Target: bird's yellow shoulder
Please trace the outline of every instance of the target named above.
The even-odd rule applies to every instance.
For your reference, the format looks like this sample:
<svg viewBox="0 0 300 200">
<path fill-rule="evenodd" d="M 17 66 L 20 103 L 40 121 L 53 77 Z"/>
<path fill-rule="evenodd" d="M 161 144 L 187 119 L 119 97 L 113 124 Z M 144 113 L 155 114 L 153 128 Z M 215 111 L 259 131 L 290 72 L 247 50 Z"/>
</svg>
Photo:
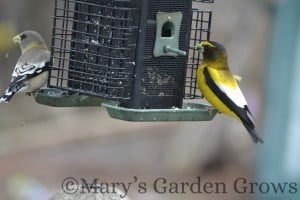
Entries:
<svg viewBox="0 0 300 200">
<path fill-rule="evenodd" d="M 236 80 L 227 67 L 227 69 L 216 69 L 216 68 L 211 66 L 211 63 L 207 63 L 203 62 L 199 67 L 197 71 L 197 78 L 202 79 L 204 79 L 203 69 L 206 67 L 210 75 L 216 84 L 219 85 L 219 84 L 228 86 L 232 88 L 237 88 L 238 86 Z"/>
<path fill-rule="evenodd" d="M 207 84 L 205 75 L 204 74 L 204 69 L 208 69 L 207 70 L 215 84 L 219 86 L 226 86 L 233 89 L 234 90 L 238 88 L 236 81 L 230 71 L 226 70 L 220 70 L 210 67 L 209 67 L 204 63 L 200 65 L 197 71 L 197 84 L 202 94 L 207 100 L 210 104 L 214 106 L 219 112 L 227 114 L 234 117 L 238 119 L 238 118 L 234 112 L 223 102 L 223 100 L 218 97 Z"/>
</svg>

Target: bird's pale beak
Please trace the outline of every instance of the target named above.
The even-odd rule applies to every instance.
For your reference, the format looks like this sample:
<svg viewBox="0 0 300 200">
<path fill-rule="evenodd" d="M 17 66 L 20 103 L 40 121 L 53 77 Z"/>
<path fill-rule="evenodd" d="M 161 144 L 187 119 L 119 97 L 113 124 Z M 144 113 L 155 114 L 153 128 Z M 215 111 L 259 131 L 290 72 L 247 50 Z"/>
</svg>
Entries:
<svg viewBox="0 0 300 200">
<path fill-rule="evenodd" d="M 17 44 L 19 44 L 21 41 L 21 36 L 19 35 L 17 35 L 13 37 L 13 42 Z"/>
<path fill-rule="evenodd" d="M 196 44 L 194 48 L 199 51 L 202 52 L 204 52 L 204 49 L 203 42 L 200 42 Z"/>
</svg>

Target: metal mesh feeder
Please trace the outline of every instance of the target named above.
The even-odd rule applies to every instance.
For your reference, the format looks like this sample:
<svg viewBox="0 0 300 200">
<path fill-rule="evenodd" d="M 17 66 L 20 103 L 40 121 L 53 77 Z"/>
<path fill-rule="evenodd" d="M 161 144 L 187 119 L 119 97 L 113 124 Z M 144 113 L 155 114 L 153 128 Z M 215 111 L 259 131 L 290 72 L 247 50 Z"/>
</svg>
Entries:
<svg viewBox="0 0 300 200">
<path fill-rule="evenodd" d="M 210 36 L 211 18 L 211 11 L 202 11 L 194 8 L 200 8 L 203 3 L 210 3 L 214 1 L 202 0 L 107 0 L 54 0 L 55 4 L 54 9 L 52 38 L 51 49 L 52 63 L 49 74 L 48 87 L 36 95 L 36 102 L 52 106 L 98 106 L 103 104 L 107 109 L 111 117 L 133 121 L 158 121 L 195 121 L 210 120 L 216 114 L 209 107 L 199 104 L 186 104 L 185 99 L 200 98 L 196 86 L 196 71 L 201 59 L 200 53 L 194 50 L 195 43 L 201 40 L 208 40 Z"/>
</svg>

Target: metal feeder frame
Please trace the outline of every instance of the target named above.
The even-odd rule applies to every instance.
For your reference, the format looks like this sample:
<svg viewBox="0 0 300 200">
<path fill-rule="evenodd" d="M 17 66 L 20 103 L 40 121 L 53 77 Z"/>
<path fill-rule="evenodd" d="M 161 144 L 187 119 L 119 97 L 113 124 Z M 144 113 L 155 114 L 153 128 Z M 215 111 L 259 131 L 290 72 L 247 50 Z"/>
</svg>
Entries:
<svg viewBox="0 0 300 200">
<path fill-rule="evenodd" d="M 203 56 L 193 48 L 197 42 L 210 39 L 211 11 L 203 11 L 194 8 L 200 7 L 202 3 L 213 3 L 213 0 L 193 0 L 175 1 L 175 5 L 169 5 L 173 0 L 166 0 L 166 5 L 159 5 L 158 0 L 55 0 L 51 50 L 52 64 L 49 75 L 47 87 L 37 92 L 34 96 L 36 102 L 49 106 L 62 107 L 104 106 L 112 118 L 129 121 L 205 121 L 213 119 L 217 111 L 209 106 L 186 101 L 202 97 L 197 89 L 196 72 Z M 186 6 L 185 12 L 180 11 L 180 2 Z M 179 75 L 185 74 L 182 80 Z M 157 64 L 162 68 L 156 69 Z M 174 74 L 170 71 L 173 66 Z M 145 53 L 140 55 L 141 50 Z M 168 8 L 165 12 L 164 7 Z"/>
</svg>

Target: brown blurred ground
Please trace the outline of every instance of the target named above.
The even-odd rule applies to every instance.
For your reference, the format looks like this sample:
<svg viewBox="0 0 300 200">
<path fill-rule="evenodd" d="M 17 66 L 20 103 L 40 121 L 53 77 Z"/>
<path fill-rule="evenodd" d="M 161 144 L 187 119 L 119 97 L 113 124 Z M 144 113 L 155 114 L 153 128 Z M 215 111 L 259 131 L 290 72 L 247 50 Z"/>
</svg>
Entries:
<svg viewBox="0 0 300 200">
<path fill-rule="evenodd" d="M 258 146 L 253 144 L 243 127 L 233 119 L 220 115 L 210 122 L 133 123 L 110 119 L 103 108 L 53 108 L 36 104 L 31 97 L 17 95 L 10 104 L 0 104 L 0 199 L 14 199 L 9 189 L 9 180 L 17 174 L 23 174 L 35 180 L 47 190 L 49 194 L 53 194 L 60 189 L 61 181 L 68 176 L 88 178 L 102 178 L 111 181 L 125 181 L 135 176 L 142 180 L 151 182 L 154 178 L 163 177 L 168 177 L 173 180 L 192 180 L 198 175 L 209 181 L 221 181 L 230 183 L 239 177 L 252 178 L 255 154 Z M 262 121 L 263 85 L 268 42 L 272 20 L 270 10 L 273 1 L 217 0 L 214 4 L 205 5 L 204 9 L 213 9 L 212 39 L 221 42 L 227 47 L 230 58 L 231 71 L 244 77 L 240 85 L 256 118 L 257 128 L 261 131 Z M 51 20 L 53 1 L 26 0 L 22 1 L 14 0 L 2 0 L 0 4 L 0 23 L 6 21 L 13 23 L 17 32 L 30 29 L 40 32 L 49 43 L 51 35 Z M 150 191 L 143 195 L 136 194 L 133 190 L 130 195 L 132 199 L 251 199 L 251 196 L 239 195 L 233 192 L 226 195 L 202 194 L 197 196 L 188 194 L 171 196 L 158 194 Z M 20 52 L 14 45 L 12 48 L 4 52 L 0 51 L 0 88 L 3 92 L 8 83 L 12 69 Z"/>
</svg>

